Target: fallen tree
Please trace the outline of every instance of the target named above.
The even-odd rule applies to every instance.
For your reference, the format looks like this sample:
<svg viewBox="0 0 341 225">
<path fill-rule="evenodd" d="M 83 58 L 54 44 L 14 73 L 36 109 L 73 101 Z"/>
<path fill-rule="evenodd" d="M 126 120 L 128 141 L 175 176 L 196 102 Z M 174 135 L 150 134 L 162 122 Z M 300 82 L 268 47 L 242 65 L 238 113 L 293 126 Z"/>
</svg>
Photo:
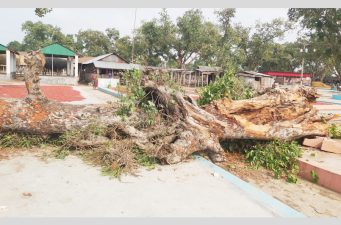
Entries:
<svg viewBox="0 0 341 225">
<path fill-rule="evenodd" d="M 312 106 L 312 102 L 318 97 L 316 92 L 313 88 L 303 87 L 290 90 L 278 89 L 271 90 L 260 96 L 246 100 L 232 101 L 226 98 L 214 101 L 204 106 L 200 107 L 188 96 L 167 86 L 163 83 L 150 80 L 146 77 L 140 81 L 145 94 L 145 98 L 154 103 L 159 113 L 160 122 L 148 127 L 141 127 L 137 125 L 141 115 L 141 109 L 134 112 L 125 120 L 115 114 L 118 104 L 96 105 L 77 105 L 63 104 L 46 99 L 40 90 L 39 83 L 39 76 L 45 64 L 44 56 L 38 52 L 31 52 L 24 58 L 28 66 L 25 78 L 28 95 L 24 100 L 0 99 L 0 133 L 12 132 L 47 135 L 60 135 L 73 130 L 81 129 L 92 123 L 100 124 L 105 129 L 100 138 L 92 138 L 86 137 L 87 140 L 75 140 L 73 145 L 95 146 L 112 140 L 118 147 L 118 141 L 127 144 L 137 146 L 162 161 L 170 164 L 182 161 L 194 152 L 200 151 L 207 152 L 213 161 L 223 161 L 223 150 L 219 142 L 226 140 L 246 139 L 269 140 L 279 139 L 284 140 L 293 140 L 308 136 L 326 136 L 328 132 L 328 125 L 326 121 L 330 118 L 323 118 L 317 115 L 317 111 Z"/>
</svg>

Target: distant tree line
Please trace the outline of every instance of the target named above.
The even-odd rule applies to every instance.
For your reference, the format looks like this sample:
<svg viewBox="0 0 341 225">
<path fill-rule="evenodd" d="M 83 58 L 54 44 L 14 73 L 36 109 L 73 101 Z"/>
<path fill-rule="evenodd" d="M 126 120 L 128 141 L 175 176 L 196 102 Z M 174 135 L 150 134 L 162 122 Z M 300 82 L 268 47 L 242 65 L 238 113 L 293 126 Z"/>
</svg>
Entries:
<svg viewBox="0 0 341 225">
<path fill-rule="evenodd" d="M 136 29 L 134 35 L 134 62 L 146 65 L 185 68 L 192 68 L 198 65 L 220 66 L 224 68 L 232 67 L 238 69 L 260 71 L 300 71 L 303 57 L 304 57 L 304 72 L 313 74 L 313 80 L 322 80 L 327 76 L 334 74 L 341 80 L 341 9 L 288 9 L 288 20 L 277 19 L 264 23 L 259 23 L 254 27 L 246 27 L 239 24 L 232 24 L 231 20 L 235 15 L 235 9 L 220 9 L 215 12 L 218 20 L 217 24 L 205 20 L 202 11 L 198 9 L 188 10 L 174 22 L 170 18 L 166 8 L 159 13 L 158 17 L 150 21 L 143 22 L 141 26 Z M 96 56 L 110 52 L 116 52 L 127 60 L 131 60 L 133 41 L 131 36 L 121 36 L 118 30 L 114 28 L 109 28 L 104 31 L 92 30 L 81 30 L 76 34 L 64 34 L 59 27 L 39 22 L 26 21 L 22 26 L 22 30 L 25 34 L 23 42 L 13 41 L 8 44 L 9 48 L 20 51 L 26 51 L 38 49 L 52 43 L 57 42 L 83 55 L 90 56 Z M 299 25 L 304 33 L 293 42 L 279 43 L 287 31 L 291 30 Z M 42 17 L 53 9 L 36 9 L 36 15 Z"/>
</svg>

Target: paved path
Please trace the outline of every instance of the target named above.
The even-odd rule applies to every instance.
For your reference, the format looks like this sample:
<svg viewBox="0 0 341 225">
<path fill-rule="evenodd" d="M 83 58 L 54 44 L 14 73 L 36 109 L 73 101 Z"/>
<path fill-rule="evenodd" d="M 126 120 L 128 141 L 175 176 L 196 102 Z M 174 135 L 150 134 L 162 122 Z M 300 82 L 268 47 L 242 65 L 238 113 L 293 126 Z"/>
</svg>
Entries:
<svg viewBox="0 0 341 225">
<path fill-rule="evenodd" d="M 332 99 L 332 95 L 336 93 L 341 93 L 335 91 L 323 89 L 317 89 L 318 93 L 321 96 L 317 99 L 317 103 L 313 106 L 317 109 L 318 109 L 321 115 L 328 114 L 334 114 L 339 116 L 332 121 L 333 122 L 341 124 L 341 100 L 338 100 Z"/>
<path fill-rule="evenodd" d="M 251 198 L 243 191 L 221 176 L 212 175 L 213 171 L 208 167 L 197 161 L 193 161 L 176 165 L 159 167 L 151 171 L 142 170 L 138 177 L 130 176 L 123 177 L 122 181 L 101 176 L 98 168 L 86 165 L 79 159 L 73 156 L 69 156 L 64 160 L 50 159 L 47 163 L 27 153 L 23 153 L 23 155 L 0 161 L 0 217 L 17 216 L 80 216 L 109 217 L 122 216 L 150 216 L 173 217 L 177 216 L 194 217 L 209 217 L 213 216 L 230 217 L 272 217 L 277 215 Z"/>
<path fill-rule="evenodd" d="M 81 85 L 77 85 L 79 86 L 73 86 L 73 89 L 81 94 L 84 98 L 83 100 L 70 102 L 68 103 L 73 104 L 103 104 L 108 102 L 109 101 L 114 102 L 118 100 L 118 98 L 102 92 L 98 90 L 93 89 L 93 87 L 89 86 Z"/>
</svg>

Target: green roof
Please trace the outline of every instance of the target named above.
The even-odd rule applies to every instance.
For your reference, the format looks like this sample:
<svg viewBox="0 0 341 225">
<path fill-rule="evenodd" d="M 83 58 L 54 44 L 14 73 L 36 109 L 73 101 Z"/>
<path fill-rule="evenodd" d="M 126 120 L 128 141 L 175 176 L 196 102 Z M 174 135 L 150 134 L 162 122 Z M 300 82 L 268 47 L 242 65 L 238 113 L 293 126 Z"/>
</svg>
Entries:
<svg viewBox="0 0 341 225">
<path fill-rule="evenodd" d="M 55 43 L 50 45 L 49 45 L 41 49 L 41 52 L 45 55 L 66 56 L 64 57 L 75 56 L 76 54 L 76 53 L 65 47 L 59 44 Z"/>
<path fill-rule="evenodd" d="M 0 51 L 6 51 L 7 47 L 1 44 L 0 45 Z"/>
</svg>

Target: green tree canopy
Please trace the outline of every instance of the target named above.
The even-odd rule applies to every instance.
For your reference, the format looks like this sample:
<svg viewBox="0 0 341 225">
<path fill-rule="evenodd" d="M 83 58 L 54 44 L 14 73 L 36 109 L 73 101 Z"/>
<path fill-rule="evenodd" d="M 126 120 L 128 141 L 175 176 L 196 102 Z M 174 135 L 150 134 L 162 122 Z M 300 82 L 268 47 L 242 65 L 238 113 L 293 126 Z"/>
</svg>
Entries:
<svg viewBox="0 0 341 225">
<path fill-rule="evenodd" d="M 324 61 L 328 66 L 333 68 L 334 72 L 339 76 L 340 82 L 341 80 L 341 17 L 341 8 L 329 8 L 309 9 L 291 8 L 288 12 L 289 19 L 292 21 L 299 22 L 302 26 L 308 30 L 308 34 L 315 44 L 317 42 L 319 46 L 323 46 L 324 50 L 320 49 L 319 54 L 323 54 L 325 59 Z"/>
<path fill-rule="evenodd" d="M 44 16 L 52 11 L 52 8 L 35 8 L 35 14 L 39 17 L 44 17 Z"/>
<path fill-rule="evenodd" d="M 20 51 L 24 50 L 24 49 L 21 43 L 17 41 L 12 41 L 8 43 L 7 48 L 14 51 Z"/>
<path fill-rule="evenodd" d="M 45 24 L 41 22 L 37 22 L 35 23 L 31 21 L 26 21 L 22 26 L 22 30 L 25 34 L 22 45 L 22 49 L 27 51 L 32 50 L 36 50 L 56 42 L 61 44 L 71 49 L 74 47 L 74 42 L 73 35 L 66 35 L 62 33 L 61 28 L 49 24 Z"/>
<path fill-rule="evenodd" d="M 80 30 L 76 36 L 77 41 L 76 42 L 76 47 L 79 52 L 84 55 L 91 56 L 97 56 L 109 53 L 113 51 L 114 49 L 110 39 L 107 35 L 107 34 L 101 31 L 93 30 L 89 29 L 84 31 Z"/>
</svg>

